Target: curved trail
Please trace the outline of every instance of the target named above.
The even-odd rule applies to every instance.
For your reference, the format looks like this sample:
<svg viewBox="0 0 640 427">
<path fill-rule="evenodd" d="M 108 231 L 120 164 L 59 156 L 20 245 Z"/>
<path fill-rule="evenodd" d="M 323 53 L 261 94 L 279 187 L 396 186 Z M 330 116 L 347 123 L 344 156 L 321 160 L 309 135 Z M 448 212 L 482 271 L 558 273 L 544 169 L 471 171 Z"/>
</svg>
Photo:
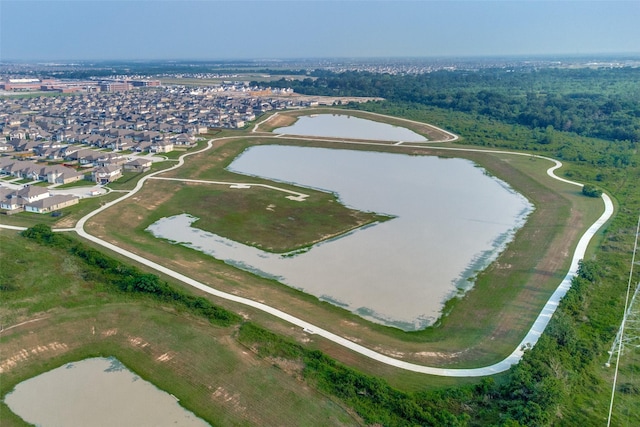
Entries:
<svg viewBox="0 0 640 427">
<path fill-rule="evenodd" d="M 206 148 L 180 156 L 178 163 L 170 168 L 150 174 L 140 179 L 135 188 L 125 195 L 93 211 L 79 220 L 75 228 L 55 231 L 75 231 L 82 237 L 102 246 L 214 296 L 255 308 L 277 317 L 301 328 L 306 332 L 320 336 L 360 354 L 385 364 L 414 372 L 447 377 L 481 377 L 506 371 L 521 359 L 525 350 L 535 345 L 559 304 L 560 300 L 570 288 L 572 279 L 577 273 L 579 262 L 584 256 L 589 242 L 611 217 L 614 211 L 612 201 L 604 192 L 602 196 L 605 208 L 604 212 L 589 228 L 580 239 L 573 255 L 570 267 L 565 277 L 542 309 L 529 331 L 514 351 L 504 359 L 492 365 L 478 368 L 442 368 L 426 366 L 399 360 L 377 352 L 287 313 L 262 303 L 217 290 L 182 274 L 94 236 L 84 230 L 84 225 L 89 219 L 108 208 L 136 194 L 143 186 L 146 181 L 161 173 L 178 168 L 184 164 L 184 158 L 211 149 L 213 142 L 228 139 L 250 138 L 253 136 L 233 136 L 209 140 Z M 496 150 L 488 150 L 442 147 L 436 147 L 440 150 L 465 151 L 528 156 L 552 161 L 554 165 L 546 171 L 549 176 L 563 182 L 582 187 L 582 184 L 564 179 L 555 175 L 554 171 L 562 166 L 561 162 L 547 157 Z M 401 146 L 417 148 L 428 148 L 423 145 L 410 145 L 404 144 Z M 0 227 L 12 229 L 24 229 L 24 227 L 17 227 L 0 225 Z M 309 140 L 325 140 L 318 138 L 303 138 Z"/>
</svg>

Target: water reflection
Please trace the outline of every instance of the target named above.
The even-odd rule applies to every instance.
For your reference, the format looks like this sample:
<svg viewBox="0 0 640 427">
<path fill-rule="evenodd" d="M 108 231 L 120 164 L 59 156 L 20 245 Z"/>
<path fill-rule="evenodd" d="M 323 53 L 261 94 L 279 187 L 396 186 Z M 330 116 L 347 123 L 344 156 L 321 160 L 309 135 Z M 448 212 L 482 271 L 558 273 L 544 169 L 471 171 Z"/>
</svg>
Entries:
<svg viewBox="0 0 640 427">
<path fill-rule="evenodd" d="M 427 142 L 426 138 L 408 129 L 388 124 L 346 115 L 318 114 L 320 115 L 302 116 L 291 126 L 274 129 L 273 133 L 326 137 L 388 141 L 419 142 Z"/>
<path fill-rule="evenodd" d="M 289 256 L 268 253 L 192 227 L 193 217 L 182 215 L 160 220 L 148 228 L 155 236 L 181 243 L 207 253 L 232 265 L 271 278 L 345 308 L 375 322 L 410 330 L 424 328 L 437 319 L 445 301 L 471 285 L 468 279 L 495 259 L 532 210 L 532 205 L 503 182 L 491 177 L 468 160 L 291 146 L 257 146 L 249 149 L 230 165 L 230 170 L 337 192 L 343 203 L 354 208 L 396 216 L 392 220 L 352 232 L 340 238 L 318 244 L 307 252 Z"/>
</svg>

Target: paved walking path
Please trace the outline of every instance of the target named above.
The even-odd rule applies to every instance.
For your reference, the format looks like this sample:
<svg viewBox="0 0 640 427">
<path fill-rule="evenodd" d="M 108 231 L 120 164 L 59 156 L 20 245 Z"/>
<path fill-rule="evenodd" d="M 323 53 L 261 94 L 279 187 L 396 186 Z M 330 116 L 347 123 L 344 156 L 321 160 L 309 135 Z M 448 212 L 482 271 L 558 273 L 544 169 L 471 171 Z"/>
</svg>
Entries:
<svg viewBox="0 0 640 427">
<path fill-rule="evenodd" d="M 570 287 L 572 279 L 577 273 L 579 261 L 584 257 L 589 242 L 611 217 L 614 211 L 612 202 L 607 194 L 602 195 L 605 208 L 604 212 L 596 222 L 584 233 L 575 249 L 569 270 L 536 319 L 532 327 L 519 345 L 508 357 L 497 363 L 486 367 L 459 369 L 453 369 L 425 366 L 396 359 L 377 352 L 287 313 L 262 303 L 217 290 L 184 275 L 92 235 L 84 230 L 85 223 L 92 217 L 138 192 L 148 179 L 168 179 L 153 176 L 182 166 L 186 157 L 210 149 L 214 141 L 227 139 L 248 138 L 246 135 L 241 137 L 227 137 L 209 140 L 207 147 L 197 151 L 184 154 L 175 166 L 168 169 L 156 172 L 141 178 L 134 189 L 122 197 L 106 204 L 80 219 L 74 229 L 65 229 L 64 231 L 74 230 L 82 237 L 102 246 L 214 296 L 256 308 L 284 320 L 301 328 L 306 332 L 320 336 L 370 358 L 385 364 L 414 372 L 447 377 L 477 377 L 490 375 L 506 371 L 514 364 L 519 362 L 526 349 L 534 346 L 548 324 L 560 301 Z M 488 152 L 515 155 L 523 155 L 552 161 L 554 165 L 546 171 L 550 177 L 571 184 L 582 187 L 582 184 L 557 177 L 553 172 L 563 164 L 554 159 L 522 153 L 517 153 L 495 150 L 486 150 L 459 148 L 448 148 L 438 147 L 439 150 L 446 149 L 456 151 Z M 19 227 L 0 225 L 0 227 L 17 230 L 25 227 Z M 424 147 L 424 145 L 403 145 L 414 147 Z M 234 184 L 243 186 L 256 184 Z M 307 138 L 315 140 L 323 140 L 318 138 Z M 234 183 L 224 183 L 230 185 Z"/>
<path fill-rule="evenodd" d="M 304 201 L 309 195 L 302 193 L 266 184 L 250 183 L 236 183 L 224 181 L 197 180 L 193 179 L 177 178 L 152 177 L 150 179 L 187 182 L 221 185 L 227 185 L 231 188 L 238 189 L 248 189 L 252 187 L 257 187 L 266 188 L 290 194 L 287 198 L 296 201 Z"/>
</svg>

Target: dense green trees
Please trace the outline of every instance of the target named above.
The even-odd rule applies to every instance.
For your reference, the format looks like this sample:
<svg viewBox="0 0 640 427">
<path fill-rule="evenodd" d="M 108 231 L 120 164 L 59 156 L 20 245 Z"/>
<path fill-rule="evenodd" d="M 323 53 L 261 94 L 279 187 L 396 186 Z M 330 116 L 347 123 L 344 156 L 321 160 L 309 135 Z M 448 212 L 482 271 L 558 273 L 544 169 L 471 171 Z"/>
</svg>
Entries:
<svg viewBox="0 0 640 427">
<path fill-rule="evenodd" d="M 582 194 L 588 197 L 591 197 L 596 198 L 601 196 L 602 195 L 602 191 L 593 185 L 589 184 L 585 184 L 582 189 Z"/>
<path fill-rule="evenodd" d="M 640 140 L 640 105 L 637 101 L 640 97 L 640 68 L 598 69 L 534 69 L 530 68 L 508 69 L 501 68 L 475 71 L 441 71 L 417 75 L 394 76 L 365 72 L 355 72 L 334 73 L 318 69 L 312 73 L 313 77 L 298 81 L 283 80 L 271 83 L 276 86 L 288 86 L 301 93 L 340 96 L 379 96 L 392 102 L 413 103 L 486 116 L 507 123 L 519 124 L 545 132 L 540 143 L 549 143 L 550 130 L 567 132 L 614 141 L 626 142 L 630 149 L 634 149 Z"/>
</svg>

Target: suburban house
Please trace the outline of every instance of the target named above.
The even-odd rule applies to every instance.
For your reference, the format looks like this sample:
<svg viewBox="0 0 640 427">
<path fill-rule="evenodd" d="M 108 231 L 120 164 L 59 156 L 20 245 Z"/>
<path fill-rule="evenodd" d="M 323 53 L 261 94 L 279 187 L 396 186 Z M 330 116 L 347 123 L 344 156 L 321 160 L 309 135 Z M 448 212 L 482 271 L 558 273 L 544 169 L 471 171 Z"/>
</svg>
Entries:
<svg viewBox="0 0 640 427">
<path fill-rule="evenodd" d="M 47 182 L 54 184 L 66 184 L 84 179 L 84 174 L 73 169 L 65 167 L 57 166 L 50 166 L 46 176 L 47 178 Z"/>
<path fill-rule="evenodd" d="M 190 146 L 195 145 L 197 139 L 193 136 L 188 134 L 180 134 L 174 138 L 173 139 L 174 145 L 183 146 Z"/>
<path fill-rule="evenodd" d="M 69 195 L 55 195 L 38 200 L 32 203 L 24 205 L 24 210 L 29 212 L 40 213 L 47 213 L 67 207 L 78 203 L 79 199 L 77 196 Z"/>
<path fill-rule="evenodd" d="M 6 210 L 8 214 L 23 211 L 39 213 L 47 213 L 73 205 L 78 203 L 79 199 L 77 196 L 69 195 L 51 195 L 47 189 L 40 187 L 26 186 L 19 190 L 13 190 L 0 188 L 0 208 Z"/>
<path fill-rule="evenodd" d="M 0 174 L 14 176 L 19 178 L 50 182 L 52 184 L 64 184 L 77 181 L 84 178 L 84 174 L 80 173 L 73 169 L 59 165 L 49 166 L 28 161 L 16 160 L 4 157 L 0 157 Z"/>
<path fill-rule="evenodd" d="M 17 197 L 11 197 L 15 191 L 1 187 L 0 188 L 0 208 L 9 211 L 17 211 L 22 210 L 22 205 Z"/>
<path fill-rule="evenodd" d="M 149 170 L 152 164 L 152 160 L 145 158 L 137 158 L 124 164 L 124 171 L 135 172 L 145 172 Z"/>
<path fill-rule="evenodd" d="M 107 184 L 116 180 L 122 176 L 122 167 L 114 165 L 107 165 L 107 166 L 96 168 L 92 173 L 92 180 L 98 184 Z"/>
<path fill-rule="evenodd" d="M 173 151 L 174 147 L 174 146 L 173 142 L 162 140 L 163 141 L 153 142 L 149 147 L 149 152 L 152 153 L 167 153 Z"/>
<path fill-rule="evenodd" d="M 27 185 L 21 189 L 16 191 L 9 196 L 12 198 L 17 198 L 23 201 L 23 204 L 31 203 L 45 198 L 50 197 L 49 190 L 45 188 L 41 187 Z"/>
</svg>

